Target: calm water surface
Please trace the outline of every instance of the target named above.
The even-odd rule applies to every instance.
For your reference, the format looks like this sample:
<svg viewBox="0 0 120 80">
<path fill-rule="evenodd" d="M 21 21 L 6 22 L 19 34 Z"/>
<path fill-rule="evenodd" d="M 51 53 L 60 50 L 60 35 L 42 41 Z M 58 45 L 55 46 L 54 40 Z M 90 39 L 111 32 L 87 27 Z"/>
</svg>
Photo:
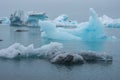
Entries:
<svg viewBox="0 0 120 80">
<path fill-rule="evenodd" d="M 114 29 L 112 28 L 108 29 L 106 28 L 107 35 L 110 36 L 114 35 L 115 36 L 119 39 L 115 40 L 111 40 L 94 42 L 90 42 L 74 41 L 56 41 L 64 44 L 65 50 L 78 51 L 82 51 L 80 50 L 86 51 L 90 50 L 92 51 L 101 52 L 101 53 L 105 52 L 113 56 L 113 60 L 114 59 L 112 63 L 88 63 L 81 65 L 73 65 L 69 66 L 57 65 L 52 64 L 45 60 L 39 59 L 30 59 L 12 60 L 0 59 L 0 80 L 119 80 L 120 78 L 119 73 L 120 75 L 120 48 L 120 40 L 119 42 L 120 36 L 120 29 L 118 28 Z M 0 41 L 0 49 L 5 48 L 9 46 L 14 43 L 20 43 L 26 45 L 33 44 L 36 46 L 34 47 L 39 47 L 45 44 L 47 44 L 51 42 L 51 40 L 46 40 L 41 38 L 39 28 L 35 28 L 19 27 L 13 27 L 0 25 L 0 39 L 4 40 L 2 41 Z M 26 32 L 16 32 L 14 31 L 18 29 L 20 29 L 29 30 Z M 53 43 L 55 41 L 54 39 Z"/>
<path fill-rule="evenodd" d="M 6 60 L 0 59 L 0 80 L 119 80 L 120 78 L 120 40 L 119 42 L 120 36 L 120 29 L 106 29 L 107 35 L 110 36 L 116 36 L 119 39 L 116 40 L 104 41 L 96 42 L 92 42 L 72 41 L 56 41 L 64 44 L 65 50 L 77 51 L 81 51 L 81 50 L 85 51 L 92 50 L 90 51 L 95 51 L 101 53 L 105 52 L 113 56 L 113 62 L 108 64 L 104 63 L 88 63 L 81 65 L 65 66 L 52 64 L 45 60 L 37 59 L 31 59 L 11 60 Z M 113 18 L 120 18 L 120 9 L 119 11 L 120 4 L 120 0 L 0 0 L 0 17 L 5 16 L 9 17 L 11 13 L 12 13 L 16 10 L 24 10 L 27 14 L 27 11 L 45 11 L 48 15 L 50 19 L 54 19 L 55 18 L 59 15 L 61 14 L 65 14 L 69 15 L 71 19 L 76 20 L 79 22 L 84 21 L 88 21 L 89 13 L 89 8 L 94 8 L 101 17 L 104 13 L 105 14 Z M 14 43 L 20 43 L 25 45 L 34 44 L 36 48 L 46 44 L 50 43 L 51 40 L 46 40 L 41 38 L 39 28 L 16 27 L 12 27 L 0 25 L 0 39 L 4 40 L 0 42 L 0 49 L 5 48 L 9 46 Z M 14 31 L 18 29 L 22 29 L 29 30 L 28 32 L 16 32 Z"/>
</svg>

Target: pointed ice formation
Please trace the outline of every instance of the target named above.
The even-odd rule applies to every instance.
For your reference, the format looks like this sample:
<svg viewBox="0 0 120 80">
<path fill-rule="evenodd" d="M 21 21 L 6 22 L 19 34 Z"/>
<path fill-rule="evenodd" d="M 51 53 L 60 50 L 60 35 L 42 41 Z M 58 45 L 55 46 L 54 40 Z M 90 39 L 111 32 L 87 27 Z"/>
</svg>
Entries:
<svg viewBox="0 0 120 80">
<path fill-rule="evenodd" d="M 54 23 L 50 22 L 47 21 L 43 22 L 40 21 L 41 30 L 43 31 L 42 33 L 42 37 L 53 39 L 62 40 L 77 40 L 90 41 L 94 41 L 106 38 L 104 30 L 104 26 L 99 19 L 96 12 L 95 13 L 94 9 L 90 8 L 91 15 L 89 19 L 89 22 L 84 23 L 80 24 L 77 28 L 71 29 L 59 28 L 58 29 Z"/>
<path fill-rule="evenodd" d="M 106 37 L 105 35 L 104 26 L 99 19 L 97 13 L 93 10 L 95 9 L 90 8 L 91 15 L 89 19 L 88 25 L 83 29 L 85 30 L 82 30 L 82 36 L 81 36 L 83 40 L 92 41 L 102 39 Z"/>
</svg>

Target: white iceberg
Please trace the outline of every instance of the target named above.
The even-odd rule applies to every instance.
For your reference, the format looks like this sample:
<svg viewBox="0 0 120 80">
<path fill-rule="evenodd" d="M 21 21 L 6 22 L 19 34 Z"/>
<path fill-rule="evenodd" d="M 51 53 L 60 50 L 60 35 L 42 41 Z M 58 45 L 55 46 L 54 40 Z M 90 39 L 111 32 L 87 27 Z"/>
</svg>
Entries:
<svg viewBox="0 0 120 80">
<path fill-rule="evenodd" d="M 68 19 L 69 17 L 68 16 L 63 14 L 63 15 L 58 16 L 55 20 L 52 21 L 56 24 L 57 27 L 66 27 L 71 28 L 74 27 L 72 28 L 77 27 L 78 24 L 77 21 L 70 20 Z"/>
<path fill-rule="evenodd" d="M 107 27 L 112 28 L 120 28 L 120 19 L 113 19 L 105 15 L 103 15 L 103 16 L 99 18 L 102 23 Z"/>
<path fill-rule="evenodd" d="M 84 62 L 88 61 L 86 62 L 91 61 L 112 61 L 112 57 L 106 54 L 98 54 L 94 52 L 73 52 L 63 51 L 63 47 L 64 48 L 62 44 L 60 43 L 54 42 L 50 42 L 52 43 L 43 46 L 39 48 L 34 48 L 33 44 L 30 45 L 26 47 L 25 46 L 20 44 L 21 43 L 16 43 L 5 49 L 1 49 L 0 52 L 0 58 L 12 59 L 19 58 L 29 58 L 33 57 L 45 59 L 49 60 L 52 63 L 67 64 L 81 63 L 80 64 L 86 63 Z"/>
<path fill-rule="evenodd" d="M 5 17 L 1 17 L 0 20 L 0 24 L 5 25 L 9 25 L 10 23 L 10 22 L 9 18 Z"/>
<path fill-rule="evenodd" d="M 63 45 L 62 47 L 62 44 L 56 42 L 52 43 L 52 41 L 50 44 L 42 46 L 43 47 L 37 48 L 35 49 L 32 43 L 31 45 L 30 45 L 26 47 L 23 45 L 19 43 L 16 43 L 5 49 L 1 49 L 0 52 L 0 57 L 5 58 L 10 58 L 10 59 L 18 57 L 31 57 L 32 56 L 39 57 L 43 56 L 41 57 L 50 57 L 50 55 L 53 55 L 51 54 L 62 49 Z"/>
</svg>

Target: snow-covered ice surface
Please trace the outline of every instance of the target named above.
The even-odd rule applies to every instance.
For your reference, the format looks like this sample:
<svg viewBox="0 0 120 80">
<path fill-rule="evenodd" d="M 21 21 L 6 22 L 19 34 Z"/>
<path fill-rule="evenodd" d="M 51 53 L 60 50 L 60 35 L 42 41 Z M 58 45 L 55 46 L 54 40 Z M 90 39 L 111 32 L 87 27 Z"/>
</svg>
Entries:
<svg viewBox="0 0 120 80">
<path fill-rule="evenodd" d="M 22 58 L 30 58 L 34 57 L 35 58 L 46 59 L 50 61 L 52 63 L 66 64 L 73 63 L 80 63 L 82 64 L 86 62 L 87 61 L 112 61 L 112 57 L 106 54 L 98 54 L 94 52 L 78 52 L 74 53 L 74 52 L 63 51 L 62 49 L 64 48 L 63 45 L 63 44 L 56 42 L 50 42 L 52 43 L 43 46 L 39 48 L 34 48 L 33 44 L 30 45 L 26 47 L 23 45 L 19 43 L 16 43 L 5 49 L 1 49 L 0 52 L 0 57 L 3 58 L 9 59 Z"/>
</svg>

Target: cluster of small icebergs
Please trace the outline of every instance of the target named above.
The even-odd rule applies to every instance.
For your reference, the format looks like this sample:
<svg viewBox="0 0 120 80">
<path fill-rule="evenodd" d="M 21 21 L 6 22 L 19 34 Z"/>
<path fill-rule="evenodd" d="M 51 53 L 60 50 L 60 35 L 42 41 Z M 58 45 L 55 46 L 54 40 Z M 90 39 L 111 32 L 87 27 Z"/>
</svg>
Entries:
<svg viewBox="0 0 120 80">
<path fill-rule="evenodd" d="M 62 14 L 64 15 L 61 15 L 56 18 L 52 20 L 48 18 L 48 17 L 45 13 L 31 12 L 31 14 L 23 14 L 23 11 L 18 11 L 17 13 L 17 10 L 14 14 L 13 13 L 11 17 L 10 15 L 10 19 L 6 17 L 1 17 L 0 20 L 0 24 L 9 24 L 7 25 L 13 24 L 11 25 L 15 26 L 13 25 L 18 26 L 16 25 L 21 26 L 30 26 L 34 27 L 36 26 L 40 26 L 39 24 L 39 20 L 42 21 L 46 21 L 51 20 L 49 21 L 53 23 L 58 27 L 66 27 L 70 28 L 73 27 L 77 27 L 83 23 L 85 24 L 86 22 L 77 23 L 79 22 L 72 20 L 69 19 L 68 15 Z M 102 24 L 104 24 L 104 27 L 115 28 L 119 28 L 120 26 L 120 19 L 113 19 L 105 15 L 101 16 L 103 17 L 99 17 L 99 19 Z M 28 16 L 25 16 L 26 15 Z"/>
<path fill-rule="evenodd" d="M 95 41 L 107 39 L 107 37 L 104 30 L 105 26 L 110 27 L 120 27 L 120 19 L 112 19 L 106 16 L 100 17 L 98 17 L 97 13 L 93 10 L 95 9 L 90 8 L 91 15 L 88 22 L 85 22 L 78 24 L 77 21 L 68 21 L 68 16 L 66 15 L 62 15 L 57 18 L 54 20 L 39 20 L 37 24 L 38 24 L 39 27 L 40 25 L 41 37 L 50 39 L 63 40 L 74 40 L 91 41 Z M 89 61 L 103 61 L 107 62 L 108 61 L 112 61 L 112 56 L 110 56 L 106 54 L 99 54 L 95 52 L 73 52 L 63 51 L 63 45 L 60 43 L 55 42 L 51 42 L 50 44 L 42 46 L 43 47 L 38 48 L 34 48 L 33 44 L 30 45 L 26 47 L 23 45 L 19 43 L 16 43 L 5 49 L 1 49 L 0 52 L 0 57 L 3 58 L 11 59 L 20 58 L 29 58 L 33 57 L 46 59 L 52 63 L 67 64 L 71 64 L 78 63 L 82 64 Z M 31 24 L 30 21 L 34 22 L 33 16 L 39 15 L 38 14 L 34 15 L 32 14 L 27 23 L 27 24 L 32 25 L 36 23 L 36 22 Z M 3 24 L 3 20 L 6 24 L 9 24 L 9 19 L 2 19 L 1 17 L 0 22 L 1 23 Z M 24 23 L 16 17 L 16 19 L 13 24 L 13 25 L 18 25 L 18 24 L 16 24 L 16 20 L 18 20 L 22 23 Z M 23 32 L 28 30 L 16 30 L 16 32 Z M 75 27 L 73 28 L 63 28 L 63 26 L 68 27 Z M 12 15 L 11 18 L 12 21 L 14 19 L 14 15 Z M 113 39 L 117 38 L 112 36 Z M 43 14 L 44 16 L 46 15 L 44 14 Z"/>
<path fill-rule="evenodd" d="M 112 57 L 106 54 L 100 54 L 93 52 L 73 52 L 63 51 L 63 44 L 56 42 L 50 42 L 52 43 L 43 46 L 39 48 L 34 48 L 33 44 L 30 45 L 26 47 L 23 45 L 19 43 L 16 43 L 5 49 L 1 49 L 0 52 L 0 57 L 3 58 L 9 59 L 24 58 L 30 58 L 34 57 L 35 58 L 46 59 L 52 63 L 61 64 L 78 64 L 76 63 L 82 64 L 89 61 L 103 61 L 107 62 L 108 61 L 112 61 Z"/>
</svg>

